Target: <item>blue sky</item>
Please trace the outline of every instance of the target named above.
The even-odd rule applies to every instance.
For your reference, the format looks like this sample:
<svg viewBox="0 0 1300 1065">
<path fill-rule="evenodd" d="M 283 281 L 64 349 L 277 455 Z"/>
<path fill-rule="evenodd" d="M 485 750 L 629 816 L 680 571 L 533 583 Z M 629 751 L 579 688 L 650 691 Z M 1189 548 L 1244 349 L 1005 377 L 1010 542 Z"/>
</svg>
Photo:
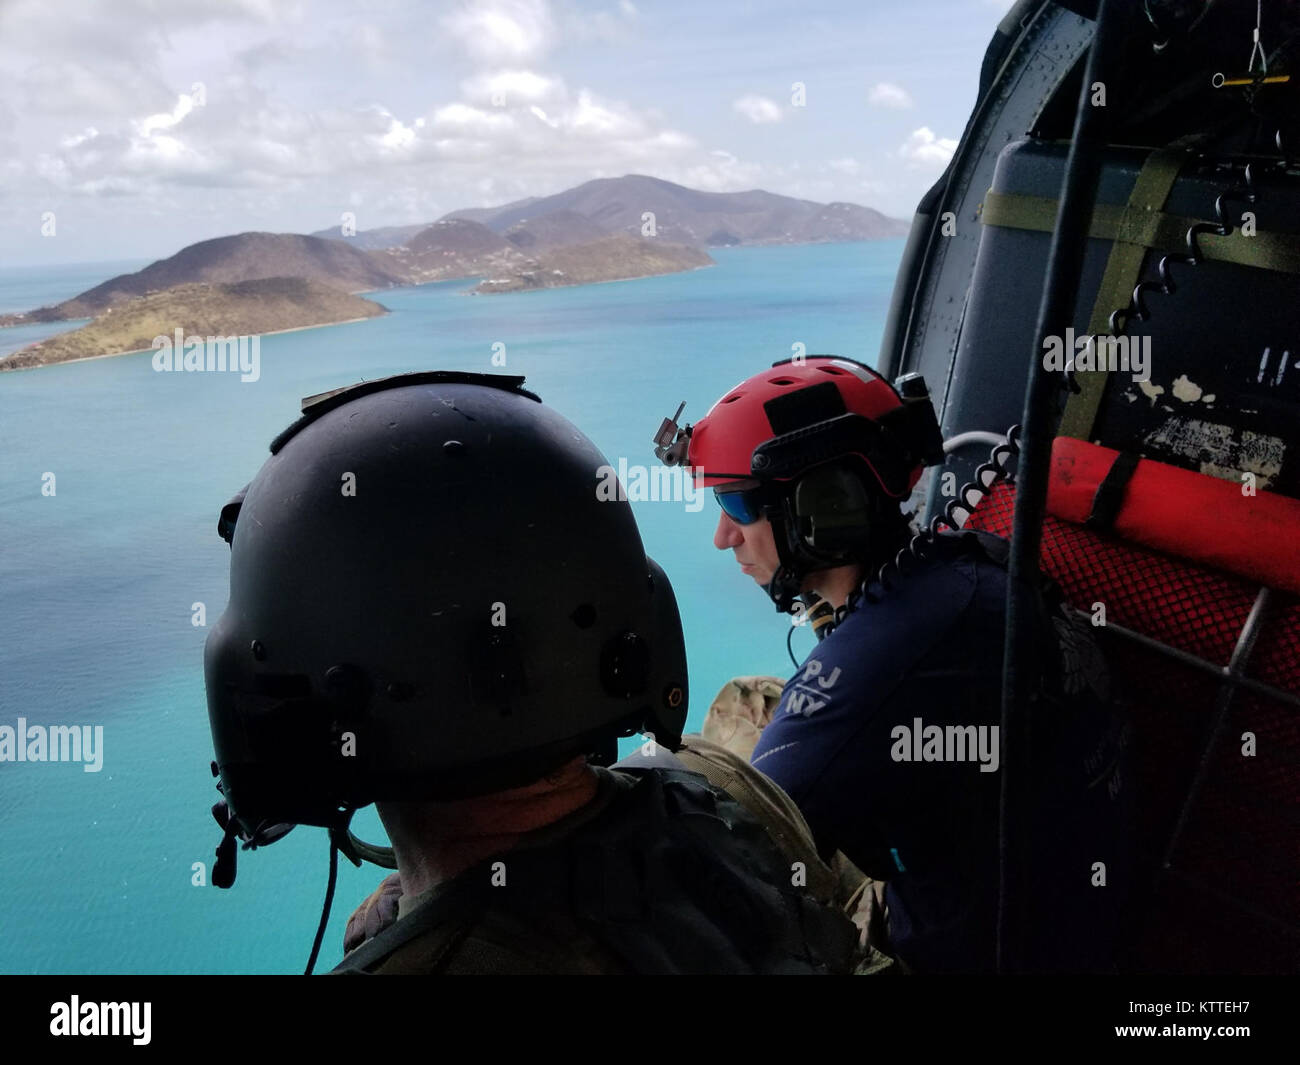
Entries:
<svg viewBox="0 0 1300 1065">
<path fill-rule="evenodd" d="M 586 180 L 636 171 L 717 192 L 756 188 L 822 201 L 848 200 L 904 218 L 944 166 L 974 102 L 980 59 L 1008 0 L 915 0 L 911 3 L 598 0 L 85 0 L 74 7 L 40 0 L 9 0 L 0 7 L 0 265 L 164 256 L 195 240 L 244 230 L 309 231 L 331 225 L 349 210 L 360 228 L 434 220 L 447 211 L 554 192 Z"/>
</svg>

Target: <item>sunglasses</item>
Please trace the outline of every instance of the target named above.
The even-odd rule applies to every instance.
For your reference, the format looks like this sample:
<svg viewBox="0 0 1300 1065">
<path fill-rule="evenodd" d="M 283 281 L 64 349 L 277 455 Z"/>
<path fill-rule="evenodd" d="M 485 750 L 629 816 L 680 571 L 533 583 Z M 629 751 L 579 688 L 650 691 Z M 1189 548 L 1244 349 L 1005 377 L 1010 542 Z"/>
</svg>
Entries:
<svg viewBox="0 0 1300 1065">
<path fill-rule="evenodd" d="M 764 493 L 758 488 L 734 489 L 715 488 L 714 492 L 716 500 L 726 515 L 739 525 L 748 525 L 757 521 L 762 515 L 762 510 Z"/>
</svg>

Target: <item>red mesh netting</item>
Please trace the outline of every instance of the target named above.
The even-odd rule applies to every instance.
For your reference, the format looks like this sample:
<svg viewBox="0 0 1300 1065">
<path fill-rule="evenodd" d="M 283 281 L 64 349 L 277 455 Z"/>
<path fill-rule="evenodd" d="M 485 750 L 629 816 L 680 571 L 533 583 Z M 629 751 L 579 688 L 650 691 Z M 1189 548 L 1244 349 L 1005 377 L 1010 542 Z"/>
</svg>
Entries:
<svg viewBox="0 0 1300 1065">
<path fill-rule="evenodd" d="M 1295 971 L 1300 956 L 1300 711 L 1278 699 L 1239 689 L 1211 747 L 1221 686 L 1214 675 L 1102 629 L 1098 629 L 1110 658 L 1117 694 L 1131 712 L 1139 845 L 1155 882 L 1131 963 L 1135 968 L 1168 971 Z M 1075 607 L 1092 612 L 1096 603 L 1105 604 L 1105 620 L 1225 667 L 1260 589 L 1252 584 L 1049 517 L 1044 520 L 1041 564 Z M 1300 599 L 1275 594 L 1245 672 L 1251 678 L 1300 695 Z M 1010 537 L 1015 489 L 999 483 L 983 500 L 967 525 Z M 1159 869 L 1208 748 L 1205 779 L 1171 851 L 1169 872 Z"/>
</svg>

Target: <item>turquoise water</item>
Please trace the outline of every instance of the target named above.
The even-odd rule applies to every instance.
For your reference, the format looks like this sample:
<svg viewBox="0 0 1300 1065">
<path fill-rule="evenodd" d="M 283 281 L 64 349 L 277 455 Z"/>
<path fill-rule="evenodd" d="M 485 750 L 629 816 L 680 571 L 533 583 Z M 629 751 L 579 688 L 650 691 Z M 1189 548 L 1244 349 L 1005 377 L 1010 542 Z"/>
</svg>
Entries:
<svg viewBox="0 0 1300 1065">
<path fill-rule="evenodd" d="M 54 304 L 70 298 L 114 276 L 138 270 L 148 264 L 151 260 L 139 259 L 66 264 L 52 267 L 0 267 L 0 313 L 23 312 Z"/>
<path fill-rule="evenodd" d="M 192 604 L 205 603 L 209 626 L 225 606 L 228 549 L 214 532 L 219 508 L 262 465 L 270 439 L 296 416 L 299 398 L 368 377 L 432 368 L 513 372 L 590 436 L 614 463 L 650 464 L 652 431 L 686 398 L 685 420 L 697 419 L 731 385 L 803 344 L 807 350 L 875 359 L 902 241 L 717 250 L 717 267 L 669 277 L 530 293 L 474 298 L 463 281 L 377 293 L 393 314 L 370 321 L 261 338 L 261 380 L 242 384 L 237 374 L 153 373 L 148 352 L 0 375 L 0 723 L 103 725 L 103 770 L 87 774 L 78 763 L 0 762 L 0 973 L 273 973 L 302 971 L 318 919 L 328 860 L 323 830 L 300 828 L 267 850 L 240 854 L 238 883 L 229 891 L 191 885 L 193 862 L 210 863 L 219 833 L 207 810 L 215 799 L 202 673 L 203 628 L 192 624 Z M 714 692 L 733 674 L 787 673 L 786 626 L 757 587 L 710 544 L 717 511 L 711 500 L 696 514 L 679 502 L 634 502 L 647 550 L 667 569 L 678 595 L 690 657 L 692 726 L 697 727 Z M 0 272 L 0 309 L 23 309 L 69 296 L 109 275 L 79 267 Z M 337 962 L 345 918 L 385 874 L 344 864 L 318 970 Z M 358 834 L 380 840 L 378 820 L 370 809 L 357 818 Z M 505 344 L 506 367 L 491 365 L 495 343 Z M 55 474 L 55 495 L 41 494 L 44 474 Z M 805 652 L 812 638 L 800 631 L 795 653 Z"/>
<path fill-rule="evenodd" d="M 70 264 L 58 267 L 28 268 L 0 267 L 0 314 L 28 311 L 57 303 L 74 296 L 116 275 L 135 271 L 148 264 L 149 260 L 125 260 L 103 262 Z M 63 323 L 33 324 L 0 329 L 0 358 L 28 345 L 84 323 L 86 319 Z"/>
</svg>

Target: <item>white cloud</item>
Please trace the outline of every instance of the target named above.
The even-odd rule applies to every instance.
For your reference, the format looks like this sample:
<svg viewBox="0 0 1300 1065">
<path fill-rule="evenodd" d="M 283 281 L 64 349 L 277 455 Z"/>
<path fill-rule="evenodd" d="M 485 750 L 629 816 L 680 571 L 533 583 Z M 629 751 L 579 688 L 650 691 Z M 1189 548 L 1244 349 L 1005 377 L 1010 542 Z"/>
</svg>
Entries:
<svg viewBox="0 0 1300 1065">
<path fill-rule="evenodd" d="M 431 125 L 435 131 L 444 134 L 480 136 L 505 133 L 513 127 L 513 119 L 506 113 L 485 110 L 459 102 L 438 108 L 433 112 Z"/>
<path fill-rule="evenodd" d="M 879 82 L 870 89 L 868 95 L 868 103 L 874 106 L 896 109 L 907 109 L 913 107 L 913 100 L 905 89 L 893 83 L 887 82 Z"/>
<path fill-rule="evenodd" d="M 567 115 L 568 124 L 574 132 L 605 137 L 626 137 L 635 135 L 643 129 L 642 123 L 628 112 L 613 108 L 600 103 L 588 89 L 580 91 L 577 103 Z"/>
<path fill-rule="evenodd" d="M 443 26 L 462 43 L 473 57 L 489 62 L 526 60 L 545 54 L 555 37 L 555 29 L 549 6 L 542 0 L 478 0 L 463 4 L 459 10 L 443 19 Z"/>
<path fill-rule="evenodd" d="M 64 138 L 60 141 L 60 146 L 67 149 L 75 148 L 82 144 L 94 139 L 99 135 L 97 130 L 92 126 L 86 128 L 82 133 L 68 136 Z"/>
<path fill-rule="evenodd" d="M 608 10 L 593 10 L 592 0 L 554 0 L 554 18 L 556 26 L 556 37 L 567 44 L 590 42 L 609 45 L 626 43 L 632 40 L 638 23 L 639 13 L 631 0 L 622 0 Z"/>
<path fill-rule="evenodd" d="M 63 132 L 29 154 L 19 173 L 0 173 L 10 184 L 25 172 L 63 192 L 90 195 L 110 191 L 155 198 L 168 186 L 251 188 L 279 185 L 288 190 L 319 181 L 330 188 L 341 180 L 379 185 L 392 181 L 427 182 L 446 190 L 448 173 L 464 186 L 485 171 L 507 172 L 523 193 L 536 193 L 536 185 L 576 183 L 590 177 L 595 163 L 617 174 L 704 165 L 705 153 L 693 138 L 646 111 L 585 89 L 571 93 L 561 80 L 526 71 L 506 71 L 468 80 L 463 94 L 435 104 L 422 113 L 395 113 L 382 106 L 307 109 L 248 83 L 211 83 L 204 108 L 185 98 L 167 112 L 156 106 L 112 122 Z M 498 106 L 480 98 L 504 85 L 506 92 Z M 443 165 L 463 163 L 451 172 Z"/>
<path fill-rule="evenodd" d="M 541 122 L 554 129 L 559 128 L 559 122 L 550 118 L 543 109 L 536 105 L 530 105 L 528 109 L 531 114 L 538 118 Z"/>
<path fill-rule="evenodd" d="M 733 108 L 752 122 L 756 124 L 763 124 L 781 122 L 783 115 L 780 106 L 767 97 L 749 94 L 734 101 Z"/>
<path fill-rule="evenodd" d="M 144 137 L 148 137 L 158 130 L 169 129 L 177 125 L 193 110 L 194 104 L 191 96 L 183 94 L 178 97 L 176 105 L 170 113 L 160 113 L 148 116 L 136 123 L 137 132 Z"/>
<path fill-rule="evenodd" d="M 521 69 L 480 74 L 462 81 L 461 90 L 466 99 L 472 102 L 497 106 L 514 106 L 521 103 L 532 104 L 539 103 L 565 94 L 564 81 Z"/>
<path fill-rule="evenodd" d="M 394 150 L 407 149 L 415 143 L 416 135 L 415 128 L 406 126 L 398 119 L 393 117 L 388 131 L 379 138 L 379 143 L 386 148 Z"/>
<path fill-rule="evenodd" d="M 950 138 L 938 138 L 929 127 L 923 126 L 914 131 L 898 150 L 898 155 L 911 165 L 940 168 L 945 167 L 948 163 L 956 149 L 958 141 Z"/>
<path fill-rule="evenodd" d="M 152 71 L 132 69 L 117 56 L 84 63 L 52 57 L 47 61 L 26 66 L 19 65 L 16 52 L 11 54 L 9 69 L 0 71 L 0 78 L 5 82 L 5 94 L 16 101 L 24 115 L 61 120 L 72 118 L 78 121 L 92 120 L 103 122 L 127 112 L 137 111 L 152 101 L 156 107 L 165 85 Z"/>
<path fill-rule="evenodd" d="M 106 244 L 58 253 L 93 258 L 140 245 L 142 232 L 160 253 L 193 240 L 247 228 L 317 228 L 347 209 L 356 210 L 361 227 L 434 219 L 446 211 L 560 191 L 598 174 L 648 173 L 695 188 L 726 192 L 758 187 L 820 201 L 849 200 L 904 212 L 929 180 L 927 170 L 948 159 L 954 146 L 925 127 L 891 152 L 907 126 L 848 155 L 841 137 L 784 161 L 783 153 L 754 148 L 746 159 L 690 134 L 699 118 L 673 94 L 648 92 L 634 69 L 645 54 L 644 41 L 664 26 L 657 11 L 626 0 L 447 0 L 427 14 L 379 0 L 229 0 L 82 0 L 94 19 L 69 20 L 48 0 L 0 0 L 0 193 L 12 218 L 78 198 L 113 197 L 112 204 L 77 203 L 81 231 Z M 739 93 L 717 99 L 747 124 L 772 124 L 794 117 L 785 98 Z M 581 65 L 582 55 L 629 58 L 628 77 Z M 197 79 L 207 87 L 203 107 L 188 91 Z"/>
<path fill-rule="evenodd" d="M 761 165 L 742 161 L 730 153 L 722 150 L 713 150 L 703 161 L 660 175 L 689 187 L 712 192 L 725 192 L 751 189 L 763 183 L 764 169 Z"/>
</svg>

